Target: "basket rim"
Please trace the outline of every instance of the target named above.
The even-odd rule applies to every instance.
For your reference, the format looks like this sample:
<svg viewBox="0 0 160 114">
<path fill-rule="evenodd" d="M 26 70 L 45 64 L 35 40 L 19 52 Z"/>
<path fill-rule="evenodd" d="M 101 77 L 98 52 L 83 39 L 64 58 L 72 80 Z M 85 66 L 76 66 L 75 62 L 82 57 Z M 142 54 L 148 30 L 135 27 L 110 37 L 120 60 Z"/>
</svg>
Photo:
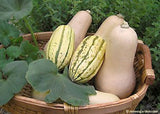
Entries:
<svg viewBox="0 0 160 114">
<path fill-rule="evenodd" d="M 107 103 L 98 104 L 94 104 L 83 106 L 79 106 L 78 108 L 79 110 L 84 109 L 89 109 L 98 107 L 101 108 L 107 108 L 115 106 L 117 106 L 125 104 L 130 104 L 130 106 L 132 101 L 137 99 L 141 96 L 145 94 L 147 90 L 149 85 L 145 84 L 144 84 L 140 90 L 136 93 L 126 98 L 118 100 L 118 101 Z M 64 104 L 52 103 L 50 104 L 43 101 L 42 101 L 32 98 L 27 97 L 23 96 L 17 95 L 11 100 L 25 103 L 29 103 L 28 104 L 37 106 L 50 108 L 55 109 L 55 108 L 58 109 L 62 109 L 63 111 L 64 107 Z"/>
</svg>

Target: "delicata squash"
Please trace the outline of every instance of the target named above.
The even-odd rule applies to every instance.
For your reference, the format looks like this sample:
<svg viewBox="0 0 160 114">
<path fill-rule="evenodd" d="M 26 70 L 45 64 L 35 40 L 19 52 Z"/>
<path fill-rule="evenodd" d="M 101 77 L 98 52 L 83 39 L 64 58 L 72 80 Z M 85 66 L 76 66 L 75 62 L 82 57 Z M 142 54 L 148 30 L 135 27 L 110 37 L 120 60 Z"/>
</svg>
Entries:
<svg viewBox="0 0 160 114">
<path fill-rule="evenodd" d="M 96 36 L 92 35 L 94 36 L 89 36 L 84 39 L 80 44 L 74 53 L 71 60 L 69 68 L 69 75 L 72 81 L 78 83 L 85 83 L 89 81 L 89 80 L 93 78 L 98 71 L 103 62 L 105 50 L 106 48 L 106 44 L 105 40 L 100 37 Z"/>
<path fill-rule="evenodd" d="M 52 34 L 52 35 L 49 41 L 48 42 L 46 50 L 46 58 L 50 60 L 57 65 L 58 69 L 61 70 L 67 65 L 69 64 L 72 54 L 74 50 L 74 32 L 72 28 L 68 25 L 60 25 Z"/>
</svg>

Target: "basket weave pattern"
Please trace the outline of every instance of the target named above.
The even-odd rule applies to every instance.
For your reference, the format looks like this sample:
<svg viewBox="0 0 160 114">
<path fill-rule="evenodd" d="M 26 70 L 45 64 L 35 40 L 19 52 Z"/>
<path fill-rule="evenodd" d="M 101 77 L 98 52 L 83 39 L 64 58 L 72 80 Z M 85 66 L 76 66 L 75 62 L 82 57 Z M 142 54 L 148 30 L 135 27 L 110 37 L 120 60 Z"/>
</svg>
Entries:
<svg viewBox="0 0 160 114">
<path fill-rule="evenodd" d="M 12 114 L 129 114 L 131 110 L 132 112 L 143 98 L 145 95 L 149 85 L 153 83 L 155 76 L 154 77 L 154 72 L 151 65 L 151 58 L 149 48 L 145 45 L 141 43 L 138 43 L 138 45 L 135 57 L 134 66 L 135 71 L 136 75 L 136 87 L 133 93 L 130 97 L 114 102 L 94 105 L 89 105 L 82 107 L 75 107 L 65 104 L 58 104 L 54 103 L 52 104 L 48 104 L 43 101 L 41 101 L 31 98 L 31 93 L 32 89 L 30 85 L 26 85 L 19 94 L 18 94 L 8 103 L 1 108 L 3 108 L 8 111 Z M 40 33 L 35 33 L 35 35 L 39 43 L 39 47 L 42 49 L 44 48 L 45 44 L 49 39 L 52 33 L 53 32 L 42 32 Z M 31 36 L 29 33 L 28 35 L 24 35 L 23 38 L 27 40 L 31 40 Z"/>
</svg>

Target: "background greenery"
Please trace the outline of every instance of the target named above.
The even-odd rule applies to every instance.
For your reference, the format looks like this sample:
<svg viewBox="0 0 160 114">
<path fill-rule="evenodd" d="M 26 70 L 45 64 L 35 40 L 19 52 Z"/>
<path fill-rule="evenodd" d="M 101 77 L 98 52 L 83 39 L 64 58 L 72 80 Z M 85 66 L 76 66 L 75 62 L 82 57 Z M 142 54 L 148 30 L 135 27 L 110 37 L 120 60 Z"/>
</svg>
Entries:
<svg viewBox="0 0 160 114">
<path fill-rule="evenodd" d="M 33 0 L 34 7 L 31 13 L 27 18 L 28 18 L 30 24 L 32 25 L 34 32 L 47 31 L 52 31 L 58 26 L 62 24 L 67 24 L 74 14 L 81 10 L 85 10 L 90 9 L 93 20 L 92 24 L 88 32 L 96 32 L 96 31 L 102 22 L 110 15 L 120 13 L 124 15 L 125 19 L 130 25 L 130 26 L 134 28 L 138 35 L 139 39 L 143 39 L 144 43 L 148 45 L 151 51 L 153 67 L 154 71 L 155 69 L 156 79 L 153 85 L 149 87 L 149 88 L 145 97 L 141 103 L 139 105 L 137 109 L 144 110 L 155 110 L 159 109 L 160 111 L 160 77 L 158 77 L 160 73 L 160 10 L 160 0 L 124 0 L 126 1 L 118 0 Z M 19 29 L 24 33 L 29 33 L 28 29 L 23 26 L 24 24 L 23 20 L 12 20 L 12 21 L 16 26 Z"/>
</svg>

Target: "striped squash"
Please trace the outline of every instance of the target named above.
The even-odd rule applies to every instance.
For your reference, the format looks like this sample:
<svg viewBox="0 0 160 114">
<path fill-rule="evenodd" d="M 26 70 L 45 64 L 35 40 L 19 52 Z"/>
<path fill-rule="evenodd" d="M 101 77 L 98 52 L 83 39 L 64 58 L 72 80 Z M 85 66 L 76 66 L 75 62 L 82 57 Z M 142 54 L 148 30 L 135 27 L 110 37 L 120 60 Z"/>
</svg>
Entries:
<svg viewBox="0 0 160 114">
<path fill-rule="evenodd" d="M 67 65 L 69 64 L 70 60 L 74 50 L 74 32 L 70 26 L 68 25 L 60 25 L 52 34 L 50 40 L 48 42 L 46 50 L 46 58 L 52 61 L 56 64 L 58 69 L 61 70 Z"/>
<path fill-rule="evenodd" d="M 105 40 L 98 36 L 96 36 L 92 35 L 94 36 L 89 36 L 84 39 L 80 44 L 74 53 L 71 60 L 69 68 L 69 76 L 73 82 L 80 83 L 85 83 L 89 81 L 89 80 L 93 78 L 98 71 L 104 59 L 105 50 L 106 48 L 106 44 Z"/>
</svg>

